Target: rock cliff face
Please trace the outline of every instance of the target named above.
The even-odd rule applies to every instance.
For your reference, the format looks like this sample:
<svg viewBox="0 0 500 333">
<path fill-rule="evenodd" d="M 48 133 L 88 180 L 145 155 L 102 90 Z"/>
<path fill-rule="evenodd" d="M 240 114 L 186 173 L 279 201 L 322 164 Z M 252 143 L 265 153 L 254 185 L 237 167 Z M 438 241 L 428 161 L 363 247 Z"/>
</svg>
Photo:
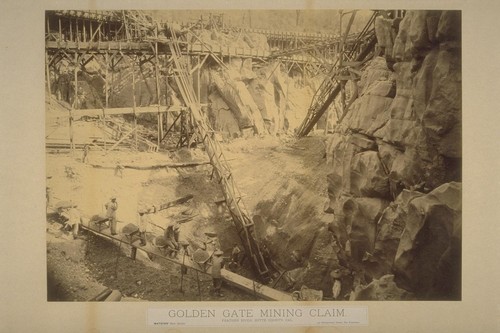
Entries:
<svg viewBox="0 0 500 333">
<path fill-rule="evenodd" d="M 461 225 L 461 15 L 459 11 L 409 11 L 401 21 L 377 17 L 376 26 L 377 37 L 383 56 L 376 57 L 367 65 L 358 84 L 359 96 L 327 142 L 327 162 L 330 168 L 328 179 L 329 204 L 328 211 L 333 212 L 334 220 L 330 229 L 346 253 L 345 260 L 338 265 L 361 271 L 370 279 L 379 279 L 388 274 L 394 274 L 394 281 L 398 287 L 410 292 L 420 299 L 460 299 Z M 369 292 L 357 293 L 371 299 L 381 299 L 381 296 L 366 296 Z"/>
<path fill-rule="evenodd" d="M 231 132 L 239 135 L 233 129 L 229 128 L 227 124 L 236 122 L 243 135 L 246 131 L 250 134 L 265 135 L 269 134 L 274 135 L 291 131 L 300 125 L 301 120 L 305 118 L 308 108 L 308 103 L 314 94 L 314 80 L 305 83 L 302 74 L 295 76 L 283 73 L 279 63 L 271 63 L 264 66 L 252 68 L 252 59 L 243 60 L 233 57 L 227 69 L 210 69 L 206 89 L 210 91 L 209 98 L 214 128 L 222 132 Z M 229 110 L 228 120 L 220 119 L 215 115 L 221 110 Z M 220 104 L 220 98 L 224 102 Z"/>
</svg>

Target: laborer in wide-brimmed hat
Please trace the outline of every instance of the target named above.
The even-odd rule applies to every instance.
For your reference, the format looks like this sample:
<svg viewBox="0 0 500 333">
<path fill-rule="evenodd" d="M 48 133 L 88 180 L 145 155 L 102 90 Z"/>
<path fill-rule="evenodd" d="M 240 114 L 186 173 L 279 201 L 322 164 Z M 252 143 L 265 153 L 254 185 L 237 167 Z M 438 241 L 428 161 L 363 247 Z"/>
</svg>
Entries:
<svg viewBox="0 0 500 333">
<path fill-rule="evenodd" d="M 224 261 L 223 257 L 220 257 L 223 255 L 223 251 L 219 250 L 214 251 L 214 257 L 212 262 L 212 266 L 211 273 L 213 281 L 213 290 L 214 294 L 220 297 L 224 296 L 221 292 L 222 283 L 221 270 L 224 266 Z"/>
</svg>

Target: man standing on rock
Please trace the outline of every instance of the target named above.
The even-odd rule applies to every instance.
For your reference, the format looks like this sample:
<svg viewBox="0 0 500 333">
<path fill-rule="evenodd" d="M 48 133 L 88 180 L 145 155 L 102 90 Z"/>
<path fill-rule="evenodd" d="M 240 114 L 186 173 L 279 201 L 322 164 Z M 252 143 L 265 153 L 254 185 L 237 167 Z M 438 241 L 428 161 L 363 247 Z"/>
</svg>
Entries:
<svg viewBox="0 0 500 333">
<path fill-rule="evenodd" d="M 116 199 L 116 197 L 111 197 L 109 202 L 105 204 L 106 212 L 106 216 L 109 220 L 111 235 L 117 235 L 116 230 L 116 210 L 118 209 L 118 205 Z"/>
<path fill-rule="evenodd" d="M 123 172 L 124 166 L 119 162 L 121 161 L 118 161 L 115 168 L 114 175 L 116 176 L 120 176 L 118 177 L 123 178 Z"/>
<path fill-rule="evenodd" d="M 224 296 L 221 292 L 222 283 L 221 270 L 224 266 L 223 252 L 220 250 L 218 250 L 214 252 L 214 256 L 212 264 L 211 273 L 211 274 L 213 281 L 213 290 L 214 294 L 220 297 Z"/>
<path fill-rule="evenodd" d="M 83 152 L 82 163 L 87 163 L 89 162 L 88 157 L 89 152 L 90 148 L 91 147 L 87 144 L 86 143 L 83 149 Z"/>
</svg>

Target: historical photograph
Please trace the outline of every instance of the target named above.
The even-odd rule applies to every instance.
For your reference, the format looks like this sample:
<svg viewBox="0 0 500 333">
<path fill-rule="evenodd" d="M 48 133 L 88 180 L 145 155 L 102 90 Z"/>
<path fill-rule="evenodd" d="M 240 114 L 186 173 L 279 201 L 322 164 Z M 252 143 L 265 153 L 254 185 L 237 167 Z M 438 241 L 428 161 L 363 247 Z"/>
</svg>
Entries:
<svg viewBox="0 0 500 333">
<path fill-rule="evenodd" d="M 45 130 L 47 301 L 361 301 L 462 300 L 462 12 L 458 10 L 303 10 L 45 10 Z"/>
</svg>

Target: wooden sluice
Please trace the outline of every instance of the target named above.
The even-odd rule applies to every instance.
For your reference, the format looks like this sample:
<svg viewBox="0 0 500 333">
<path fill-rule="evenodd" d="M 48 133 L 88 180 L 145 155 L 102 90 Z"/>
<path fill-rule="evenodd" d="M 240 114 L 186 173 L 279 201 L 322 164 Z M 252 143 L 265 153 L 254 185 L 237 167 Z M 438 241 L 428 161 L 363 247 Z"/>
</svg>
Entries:
<svg viewBox="0 0 500 333">
<path fill-rule="evenodd" d="M 81 228 L 88 231 L 101 238 L 109 240 L 116 244 L 120 247 L 124 245 L 131 247 L 131 258 L 134 259 L 136 251 L 143 251 L 149 257 L 156 257 L 161 258 L 170 263 L 182 267 L 183 266 L 196 272 L 210 276 L 211 272 L 211 264 L 201 265 L 194 261 L 191 256 L 185 256 L 184 261 L 182 255 L 179 255 L 178 258 L 172 258 L 167 255 L 159 248 L 155 246 L 150 242 L 145 246 L 140 246 L 139 238 L 135 234 L 129 235 L 123 233 L 119 233 L 115 236 L 111 235 L 109 228 L 102 228 L 102 223 L 97 223 L 85 218 L 82 222 Z M 292 295 L 270 287 L 230 271 L 223 268 L 221 274 L 224 281 L 229 284 L 241 290 L 252 294 L 264 300 L 279 301 L 292 301 Z"/>
</svg>

